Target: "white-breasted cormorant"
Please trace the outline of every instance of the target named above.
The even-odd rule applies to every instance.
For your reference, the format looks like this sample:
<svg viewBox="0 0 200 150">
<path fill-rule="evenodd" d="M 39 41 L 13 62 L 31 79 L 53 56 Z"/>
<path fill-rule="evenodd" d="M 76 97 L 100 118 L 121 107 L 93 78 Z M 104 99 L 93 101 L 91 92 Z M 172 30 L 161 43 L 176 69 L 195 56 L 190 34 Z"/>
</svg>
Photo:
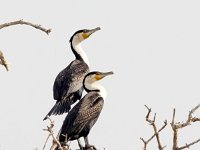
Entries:
<svg viewBox="0 0 200 150">
<path fill-rule="evenodd" d="M 89 144 L 88 137 L 88 135 L 91 129 L 96 122 L 100 114 L 103 107 L 104 101 L 106 95 L 106 91 L 104 87 L 95 82 L 109 75 L 113 74 L 113 72 L 104 72 L 106 73 L 100 72 L 89 72 L 85 77 L 83 82 L 83 86 L 87 93 L 69 112 L 66 117 L 61 128 L 61 131 L 59 135 L 59 140 L 62 146 L 67 146 L 67 141 L 78 140 L 79 145 L 83 150 L 83 147 L 80 143 L 79 139 L 80 137 L 84 137 L 85 143 L 85 149 L 92 147 L 95 149 L 95 147 Z"/>
<path fill-rule="evenodd" d="M 89 30 L 87 29 L 80 30 L 74 33 L 70 40 L 71 48 L 76 58 L 75 60 L 71 62 L 68 66 L 59 73 L 56 78 L 53 87 L 53 94 L 54 98 L 56 101 L 56 103 L 44 119 L 45 120 L 48 116 L 55 115 L 59 115 L 69 111 L 71 109 L 71 105 L 81 98 L 83 90 L 83 86 L 82 83 L 85 76 L 89 71 L 89 62 L 87 56 L 83 50 L 81 46 L 81 42 L 88 38 L 89 36 L 100 29 L 98 26 L 97 28 Z"/>
</svg>

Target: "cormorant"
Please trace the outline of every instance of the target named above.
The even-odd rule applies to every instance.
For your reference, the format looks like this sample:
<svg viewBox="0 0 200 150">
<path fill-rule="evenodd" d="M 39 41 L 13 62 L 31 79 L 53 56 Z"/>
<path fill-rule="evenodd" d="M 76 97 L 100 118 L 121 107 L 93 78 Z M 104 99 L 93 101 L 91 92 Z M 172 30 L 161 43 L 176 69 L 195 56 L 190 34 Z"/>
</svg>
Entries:
<svg viewBox="0 0 200 150">
<path fill-rule="evenodd" d="M 70 40 L 71 49 L 74 54 L 76 58 L 75 60 L 71 62 L 68 66 L 59 73 L 56 78 L 53 87 L 53 94 L 54 98 L 56 101 L 56 103 L 44 119 L 45 120 L 46 120 L 48 116 L 55 115 L 59 115 L 69 111 L 71 109 L 71 105 L 81 98 L 83 90 L 83 86 L 82 83 L 85 76 L 89 71 L 89 62 L 87 56 L 83 50 L 81 46 L 81 42 L 88 38 L 90 35 L 99 30 L 100 30 L 100 27 L 98 27 L 90 30 L 86 29 L 80 30 L 74 33 Z"/>
<path fill-rule="evenodd" d="M 104 87 L 95 82 L 109 75 L 113 74 L 113 72 L 104 72 L 106 73 L 100 72 L 89 72 L 85 77 L 83 82 L 83 86 L 87 93 L 68 113 L 65 119 L 61 128 L 61 131 L 59 135 L 59 140 L 62 146 L 67 146 L 67 141 L 78 140 L 79 148 L 83 149 L 83 147 L 80 142 L 79 139 L 80 137 L 84 137 L 85 145 L 85 149 L 93 147 L 92 148 L 96 149 L 94 146 L 90 145 L 88 139 L 88 135 L 91 129 L 96 122 L 100 114 L 103 107 L 104 101 L 106 95 L 106 91 Z"/>
</svg>

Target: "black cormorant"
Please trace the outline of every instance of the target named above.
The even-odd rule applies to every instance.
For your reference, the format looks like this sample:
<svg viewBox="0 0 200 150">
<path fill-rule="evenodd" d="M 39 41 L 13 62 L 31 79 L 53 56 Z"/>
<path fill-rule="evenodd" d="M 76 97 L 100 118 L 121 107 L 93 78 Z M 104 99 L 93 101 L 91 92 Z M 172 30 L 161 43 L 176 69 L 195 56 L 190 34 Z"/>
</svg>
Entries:
<svg viewBox="0 0 200 150">
<path fill-rule="evenodd" d="M 83 89 L 83 87 L 82 83 L 85 76 L 89 71 L 89 62 L 87 56 L 83 50 L 81 46 L 81 42 L 88 38 L 89 36 L 100 29 L 98 26 L 97 28 L 89 30 L 87 29 L 80 30 L 74 33 L 70 40 L 71 48 L 76 58 L 75 60 L 71 62 L 68 66 L 59 73 L 56 78 L 53 87 L 53 95 L 55 100 L 57 100 L 56 103 L 44 119 L 45 120 L 48 116 L 55 115 L 59 115 L 69 111 L 71 109 L 71 105 L 81 98 Z"/>
<path fill-rule="evenodd" d="M 80 137 L 84 137 L 85 143 L 85 147 L 86 149 L 90 147 L 95 148 L 89 144 L 88 137 L 88 135 L 91 129 L 96 122 L 100 114 L 103 107 L 104 101 L 106 94 L 106 90 L 100 85 L 95 81 L 97 81 L 105 77 L 105 76 L 113 74 L 113 72 L 105 72 L 107 73 L 99 72 L 89 72 L 85 77 L 83 82 L 83 86 L 87 93 L 69 112 L 66 117 L 61 128 L 61 131 L 59 135 L 59 140 L 62 146 L 67 146 L 67 141 L 78 140 L 79 146 L 83 149 L 82 145 L 80 143 L 79 139 Z"/>
</svg>

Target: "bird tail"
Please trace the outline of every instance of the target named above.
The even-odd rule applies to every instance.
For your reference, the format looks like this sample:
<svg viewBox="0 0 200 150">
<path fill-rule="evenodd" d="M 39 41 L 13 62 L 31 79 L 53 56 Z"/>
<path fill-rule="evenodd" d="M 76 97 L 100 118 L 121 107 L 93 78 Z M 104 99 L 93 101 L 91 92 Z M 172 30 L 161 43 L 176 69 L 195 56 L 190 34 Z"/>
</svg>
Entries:
<svg viewBox="0 0 200 150">
<path fill-rule="evenodd" d="M 78 99 L 80 99 L 82 95 L 82 90 L 84 89 L 80 89 L 79 91 L 68 96 L 67 98 L 57 102 L 56 103 L 46 116 L 43 120 L 45 120 L 52 115 L 60 115 L 67 112 L 71 109 L 71 105 L 75 103 Z"/>
<path fill-rule="evenodd" d="M 71 109 L 71 105 L 65 101 L 59 101 L 61 102 L 57 102 L 45 117 L 43 120 L 45 120 L 52 115 L 60 115 L 64 113 L 69 111 Z"/>
</svg>

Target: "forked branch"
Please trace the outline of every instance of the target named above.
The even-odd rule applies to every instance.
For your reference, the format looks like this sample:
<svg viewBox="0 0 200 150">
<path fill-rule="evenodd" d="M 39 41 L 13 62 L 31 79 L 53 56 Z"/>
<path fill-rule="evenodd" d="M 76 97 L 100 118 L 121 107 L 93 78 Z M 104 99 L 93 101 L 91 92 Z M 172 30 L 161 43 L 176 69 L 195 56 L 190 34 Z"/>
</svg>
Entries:
<svg viewBox="0 0 200 150">
<path fill-rule="evenodd" d="M 181 123 L 179 122 L 175 122 L 175 116 L 176 112 L 175 108 L 173 111 L 173 115 L 171 125 L 173 132 L 173 150 L 180 150 L 188 148 L 193 145 L 199 142 L 200 142 L 200 139 L 198 139 L 195 141 L 185 145 L 186 146 L 178 147 L 178 129 L 180 129 L 190 125 L 194 122 L 200 121 L 200 118 L 194 117 L 193 116 L 194 112 L 200 107 L 200 104 L 199 104 L 190 111 L 189 112 L 188 117 L 186 121 Z"/>
<path fill-rule="evenodd" d="M 158 148 L 159 150 L 163 150 L 166 146 L 162 146 L 161 143 L 159 134 L 167 125 L 167 120 L 164 121 L 164 125 L 158 130 L 157 131 L 157 127 L 155 123 L 156 118 L 156 114 L 155 114 L 153 119 L 149 119 L 150 114 L 151 112 L 151 108 L 148 108 L 145 104 L 145 108 L 146 107 L 148 111 L 146 116 L 146 120 L 151 126 L 152 124 L 152 126 L 154 130 L 154 134 L 147 140 L 142 139 L 144 138 L 139 138 L 143 141 L 144 145 L 144 148 L 142 149 L 146 150 L 147 149 L 147 145 L 155 136 L 158 144 Z"/>
</svg>

